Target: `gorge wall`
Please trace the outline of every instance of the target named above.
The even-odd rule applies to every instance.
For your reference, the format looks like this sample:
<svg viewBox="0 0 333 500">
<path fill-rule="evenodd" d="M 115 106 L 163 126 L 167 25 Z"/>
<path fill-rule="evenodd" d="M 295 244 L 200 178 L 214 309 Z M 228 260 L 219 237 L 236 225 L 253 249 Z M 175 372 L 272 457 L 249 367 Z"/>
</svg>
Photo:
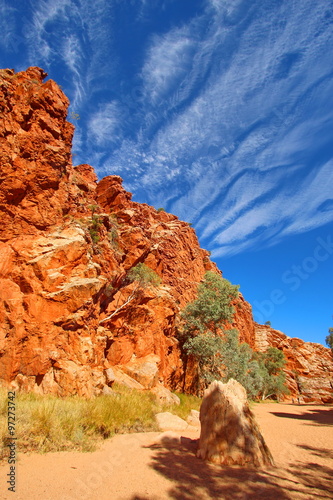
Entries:
<svg viewBox="0 0 333 500">
<path fill-rule="evenodd" d="M 209 252 L 200 248 L 194 229 L 175 216 L 131 200 L 131 194 L 125 191 L 120 176 L 109 176 L 98 182 L 92 167 L 86 165 L 72 166 L 71 147 L 74 126 L 66 121 L 68 100 L 56 83 L 51 80 L 44 82 L 46 75 L 41 69 L 34 67 L 19 73 L 9 70 L 0 70 L 0 208 L 2 223 L 0 230 L 0 382 L 14 388 L 61 395 L 74 394 L 89 396 L 102 392 L 109 383 L 108 368 L 117 366 L 129 374 L 134 364 L 147 363 L 156 367 L 156 381 L 170 388 L 191 391 L 193 379 L 189 365 L 185 370 L 176 334 L 178 313 L 190 301 L 194 300 L 198 284 L 207 270 L 220 272 L 209 258 Z M 161 277 L 162 285 L 143 289 L 127 305 L 119 309 L 132 296 L 134 285 L 126 280 L 127 273 L 139 263 L 145 263 Z M 240 296 L 235 305 L 234 327 L 238 328 L 241 341 L 246 341 L 254 348 L 257 339 L 250 305 Z M 278 341 L 276 335 L 266 336 L 271 346 Z"/>
<path fill-rule="evenodd" d="M 303 403 L 333 403 L 333 358 L 331 350 L 318 343 L 305 342 L 298 338 L 291 338 L 283 333 L 268 326 L 255 323 L 255 348 L 257 351 L 264 352 L 271 346 L 283 351 L 287 362 L 285 368 L 286 379 L 287 385 L 290 391 L 290 397 Z"/>
</svg>

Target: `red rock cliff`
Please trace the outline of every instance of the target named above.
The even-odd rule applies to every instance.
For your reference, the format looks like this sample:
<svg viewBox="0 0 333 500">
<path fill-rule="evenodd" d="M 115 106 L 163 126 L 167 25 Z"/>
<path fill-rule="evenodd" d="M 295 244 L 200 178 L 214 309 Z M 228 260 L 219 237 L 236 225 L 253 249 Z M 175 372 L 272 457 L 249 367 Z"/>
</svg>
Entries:
<svg viewBox="0 0 333 500">
<path fill-rule="evenodd" d="M 43 83 L 46 75 L 40 68 L 30 68 L 24 72 L 16 73 L 12 70 L 0 70 L 0 207 L 2 222 L 0 231 L 0 383 L 43 393 L 91 395 L 101 393 L 110 382 L 109 367 L 120 366 L 125 373 L 133 374 L 134 368 L 144 386 L 161 381 L 166 387 L 191 390 L 193 375 L 188 364 L 186 377 L 176 334 L 178 314 L 181 308 L 196 297 L 197 286 L 207 270 L 219 271 L 209 258 L 209 253 L 200 247 L 194 230 L 175 216 L 132 201 L 131 194 L 123 190 L 121 177 L 109 176 L 97 183 L 97 177 L 89 165 L 73 166 L 71 160 L 72 125 L 66 121 L 68 100 L 56 83 L 50 80 Z M 162 278 L 162 286 L 143 289 L 132 298 L 134 285 L 126 280 L 127 272 L 138 263 L 145 263 Z M 250 305 L 240 296 L 235 305 L 234 327 L 238 328 L 241 340 L 255 346 L 255 334 Z M 145 378 L 144 371 L 154 375 Z"/>
<path fill-rule="evenodd" d="M 287 362 L 285 369 L 287 384 L 291 393 L 290 398 L 299 398 L 300 402 L 329 403 L 333 403 L 333 358 L 331 350 L 317 343 L 304 342 L 303 340 L 296 338 L 291 338 L 279 331 L 265 325 L 255 324 L 255 346 L 256 350 L 263 352 L 270 346 L 278 348 L 284 352 Z"/>
<path fill-rule="evenodd" d="M 72 125 L 66 121 L 68 100 L 53 80 L 42 83 L 46 75 L 40 68 L 29 68 L 26 72 L 0 71 L 0 155 L 1 163 L 0 206 L 3 223 L 0 230 L 0 322 L 0 380 L 20 388 L 63 395 L 76 393 L 89 396 L 100 392 L 108 382 L 105 370 L 111 366 L 132 364 L 140 360 L 156 363 L 159 380 L 171 388 L 181 388 L 183 384 L 183 366 L 175 333 L 177 314 L 186 303 L 195 298 L 198 284 L 207 270 L 219 271 L 209 258 L 209 253 L 201 249 L 193 229 L 173 215 L 157 211 L 152 207 L 131 201 L 131 194 L 125 191 L 119 176 L 110 176 L 97 183 L 96 175 L 89 165 L 71 166 Z M 131 295 L 134 286 L 125 280 L 127 272 L 138 263 L 145 263 L 162 278 L 162 286 L 145 289 L 124 307 L 119 308 Z M 242 338 L 251 339 L 252 322 L 248 304 L 241 298 L 236 305 L 238 312 L 234 322 L 240 326 Z M 110 320 L 102 321 L 117 310 Z"/>
</svg>

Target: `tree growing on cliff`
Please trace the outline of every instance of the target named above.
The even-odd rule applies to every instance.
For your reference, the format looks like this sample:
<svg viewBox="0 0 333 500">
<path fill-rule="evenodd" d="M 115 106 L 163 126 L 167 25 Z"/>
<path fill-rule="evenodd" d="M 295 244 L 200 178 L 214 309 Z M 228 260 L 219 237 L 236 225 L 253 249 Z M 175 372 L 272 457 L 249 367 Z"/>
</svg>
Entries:
<svg viewBox="0 0 333 500">
<path fill-rule="evenodd" d="M 115 311 L 110 315 L 103 319 L 99 322 L 100 324 L 109 321 L 113 317 L 139 295 L 140 291 L 141 291 L 147 287 L 151 286 L 155 287 L 159 286 L 162 280 L 161 279 L 156 272 L 143 263 L 139 263 L 130 270 L 125 279 L 125 281 L 129 284 L 133 282 L 136 283 L 132 291 L 126 300 L 118 308 L 118 305 L 121 295 L 119 296 Z"/>
<path fill-rule="evenodd" d="M 267 351 L 263 353 L 255 353 L 254 358 L 258 363 L 259 367 L 259 371 L 262 381 L 258 394 L 263 400 L 273 396 L 278 398 L 281 395 L 289 392 L 286 386 L 285 374 L 283 371 L 286 361 L 283 351 L 273 347 L 269 347 Z"/>
<path fill-rule="evenodd" d="M 238 286 L 232 284 L 227 280 L 216 274 L 211 271 L 205 273 L 203 282 L 199 284 L 198 291 L 198 298 L 186 306 L 181 315 L 184 322 L 184 333 L 192 337 L 199 334 L 209 333 L 216 335 L 219 329 L 223 330 L 226 323 L 231 322 L 234 309 L 231 303 L 238 295 Z"/>
<path fill-rule="evenodd" d="M 214 379 L 226 382 L 232 377 L 241 383 L 247 391 L 249 397 L 254 398 L 260 396 L 262 399 L 285 392 L 285 379 L 282 371 L 285 361 L 283 352 L 271 347 L 266 353 L 254 353 L 248 344 L 239 342 L 239 335 L 236 329 L 227 330 L 225 327 L 226 323 L 231 323 L 234 310 L 232 303 L 238 295 L 238 286 L 233 285 L 228 281 L 211 272 L 207 272 L 202 283 L 198 286 L 198 296 L 196 300 L 186 306 L 181 315 L 184 323 L 181 335 L 185 352 L 195 358 L 198 364 L 198 392 Z"/>
<path fill-rule="evenodd" d="M 331 348 L 333 354 L 333 329 L 332 327 L 328 329 L 330 335 L 326 336 L 325 342 L 326 340 L 326 345 Z"/>
<path fill-rule="evenodd" d="M 221 379 L 221 369 L 223 354 L 226 351 L 227 339 L 233 337 L 233 332 L 226 331 L 225 326 L 227 322 L 231 322 L 234 309 L 231 303 L 238 295 L 238 286 L 232 285 L 229 281 L 210 271 L 205 274 L 203 282 L 198 286 L 198 295 L 196 300 L 186 306 L 181 315 L 183 322 L 183 327 L 181 333 L 184 351 L 195 358 L 198 364 L 198 386 L 206 385 L 214 379 Z"/>
</svg>

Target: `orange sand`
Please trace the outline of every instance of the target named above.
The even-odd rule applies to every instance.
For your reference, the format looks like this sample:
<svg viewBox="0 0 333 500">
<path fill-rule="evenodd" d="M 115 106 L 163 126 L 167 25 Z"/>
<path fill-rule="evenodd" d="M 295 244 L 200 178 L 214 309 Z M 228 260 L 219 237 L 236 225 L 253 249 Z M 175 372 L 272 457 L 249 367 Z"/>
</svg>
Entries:
<svg viewBox="0 0 333 500">
<path fill-rule="evenodd" d="M 303 406 L 269 403 L 254 406 L 254 411 L 263 434 L 275 460 L 276 467 L 264 471 L 216 466 L 195 458 L 196 442 L 200 432 L 162 433 L 146 433 L 127 435 L 118 435 L 105 442 L 99 450 L 93 453 L 64 452 L 60 453 L 21 455 L 17 467 L 17 493 L 8 492 L 5 476 L 8 472 L 8 463 L 0 466 L 0 499 L 55 500 L 157 500 L 165 499 L 184 500 L 216 499 L 239 500 L 274 500 L 295 499 L 310 500 L 333 499 L 333 406 Z"/>
</svg>

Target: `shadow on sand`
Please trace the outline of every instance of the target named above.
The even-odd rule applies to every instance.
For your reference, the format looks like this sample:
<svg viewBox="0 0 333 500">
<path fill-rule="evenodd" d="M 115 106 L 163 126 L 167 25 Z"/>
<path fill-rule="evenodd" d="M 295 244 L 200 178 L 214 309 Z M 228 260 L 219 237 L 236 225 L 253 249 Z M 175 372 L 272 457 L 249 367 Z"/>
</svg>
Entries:
<svg viewBox="0 0 333 500">
<path fill-rule="evenodd" d="M 272 467 L 264 470 L 236 467 L 217 466 L 196 458 L 197 440 L 181 437 L 181 443 L 167 439 L 158 444 L 150 446 L 155 452 L 150 466 L 157 472 L 172 481 L 173 485 L 168 493 L 168 498 L 176 500 L 208 499 L 231 500 L 281 500 L 298 498 L 306 500 L 313 499 L 319 500 L 332 498 L 333 488 L 331 478 L 333 472 L 330 468 L 313 463 L 292 464 L 286 469 Z M 312 448 L 312 454 L 323 453 L 327 451 Z M 146 500 L 136 496 L 130 500 Z"/>
<path fill-rule="evenodd" d="M 333 426 L 333 408 L 329 406 L 329 409 L 326 407 L 322 409 L 312 409 L 308 406 L 306 407 L 301 407 L 299 408 L 304 408 L 304 412 L 300 414 L 291 413 L 285 412 L 272 412 L 270 413 L 278 417 L 296 419 L 310 421 L 314 423 L 308 425 L 316 425 Z"/>
</svg>

